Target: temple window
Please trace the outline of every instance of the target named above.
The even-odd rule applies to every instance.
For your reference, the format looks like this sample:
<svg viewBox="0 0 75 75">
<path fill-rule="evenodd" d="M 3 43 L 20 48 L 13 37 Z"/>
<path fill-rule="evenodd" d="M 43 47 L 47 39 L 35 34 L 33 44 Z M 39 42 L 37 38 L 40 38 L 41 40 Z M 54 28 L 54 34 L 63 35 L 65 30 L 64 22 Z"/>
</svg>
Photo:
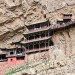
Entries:
<svg viewBox="0 0 75 75">
<path fill-rule="evenodd" d="M 4 53 L 2 56 L 2 59 L 6 59 L 6 55 Z"/>
<path fill-rule="evenodd" d="M 12 51 L 11 50 L 10 55 L 13 55 L 14 53 L 14 51 Z"/>
<path fill-rule="evenodd" d="M 73 14 L 63 14 L 63 20 L 64 22 L 68 22 L 71 21 L 72 15 Z"/>
<path fill-rule="evenodd" d="M 34 25 L 28 27 L 29 30 L 33 30 L 34 29 Z"/>
<path fill-rule="evenodd" d="M 23 52 L 23 50 L 21 49 L 17 49 L 17 54 L 19 54 Z"/>
<path fill-rule="evenodd" d="M 43 47 L 45 47 L 45 45 L 44 41 L 41 41 L 40 44 L 41 49 Z"/>
<path fill-rule="evenodd" d="M 33 44 L 30 44 L 29 46 L 29 50 L 32 50 L 33 48 Z"/>
<path fill-rule="evenodd" d="M 39 48 L 39 44 L 37 43 L 35 44 L 34 45 L 35 50 L 36 49 Z"/>
<path fill-rule="evenodd" d="M 45 32 L 41 32 L 41 37 L 45 37 Z"/>
<path fill-rule="evenodd" d="M 39 29 L 41 27 L 38 25 L 39 24 L 35 25 L 35 29 Z"/>
<path fill-rule="evenodd" d="M 30 40 L 34 39 L 34 35 L 30 34 L 32 35 L 27 36 L 29 37 L 29 41 Z"/>
<path fill-rule="evenodd" d="M 35 36 L 35 40 L 36 39 L 40 37 L 38 32 L 37 34 L 36 32 Z"/>
<path fill-rule="evenodd" d="M 6 59 L 6 54 L 1 54 L 0 56 L 0 60 Z"/>
</svg>

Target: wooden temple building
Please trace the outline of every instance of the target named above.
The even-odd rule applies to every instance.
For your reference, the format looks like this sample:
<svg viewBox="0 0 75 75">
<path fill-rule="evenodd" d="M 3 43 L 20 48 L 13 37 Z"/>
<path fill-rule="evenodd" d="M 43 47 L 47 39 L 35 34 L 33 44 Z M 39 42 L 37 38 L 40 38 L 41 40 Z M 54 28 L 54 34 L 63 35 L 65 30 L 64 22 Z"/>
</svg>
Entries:
<svg viewBox="0 0 75 75">
<path fill-rule="evenodd" d="M 15 45 L 15 48 L 11 48 L 7 49 L 8 48 L 2 49 L 0 51 L 0 62 L 7 62 L 8 64 L 23 63 L 26 61 L 26 56 L 27 54 L 31 54 L 39 52 L 48 51 L 50 46 L 53 46 L 54 44 L 52 40 L 52 36 L 55 31 L 56 33 L 56 31 L 61 29 L 68 28 L 75 25 L 75 21 L 73 21 L 71 20 L 72 14 L 63 14 L 63 20 L 61 21 L 58 20 L 56 24 L 54 25 L 52 25 L 48 22 L 50 21 L 47 21 L 35 24 L 30 25 L 26 25 L 27 30 L 23 33 L 24 39 L 23 41 L 18 42 L 14 42 L 10 45 Z"/>
<path fill-rule="evenodd" d="M 4 53 L 1 53 L 0 56 L 0 61 L 3 62 L 7 62 L 9 64 L 24 63 L 25 55 L 25 50 L 23 48 L 19 48 L 17 47 L 15 48 L 5 48 L 0 50 Z"/>
<path fill-rule="evenodd" d="M 52 45 L 53 45 L 53 43 L 51 39 L 51 37 L 53 34 L 50 30 L 50 26 L 49 21 L 44 22 L 40 23 L 27 26 L 27 28 L 28 30 L 23 34 L 25 38 L 24 41 L 21 42 L 21 44 L 25 47 L 26 51 L 26 53 L 30 53 L 42 51 L 48 50 L 48 47 Z"/>
</svg>

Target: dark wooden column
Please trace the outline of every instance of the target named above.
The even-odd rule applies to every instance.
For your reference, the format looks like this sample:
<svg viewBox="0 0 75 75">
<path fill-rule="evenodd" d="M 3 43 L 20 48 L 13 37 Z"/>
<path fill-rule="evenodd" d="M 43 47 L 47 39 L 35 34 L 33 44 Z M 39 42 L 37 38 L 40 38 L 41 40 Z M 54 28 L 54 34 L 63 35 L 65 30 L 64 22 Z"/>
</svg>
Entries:
<svg viewBox="0 0 75 75">
<path fill-rule="evenodd" d="M 1 61 L 2 57 L 0 54 L 0 59 Z"/>
</svg>

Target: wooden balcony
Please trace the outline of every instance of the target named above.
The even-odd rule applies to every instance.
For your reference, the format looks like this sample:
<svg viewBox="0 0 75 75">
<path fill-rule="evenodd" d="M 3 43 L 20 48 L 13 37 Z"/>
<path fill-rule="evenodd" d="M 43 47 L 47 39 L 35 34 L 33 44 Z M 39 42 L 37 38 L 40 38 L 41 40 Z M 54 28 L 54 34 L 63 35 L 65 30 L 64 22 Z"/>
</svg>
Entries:
<svg viewBox="0 0 75 75">
<path fill-rule="evenodd" d="M 75 20 L 73 21 L 72 21 L 65 23 L 60 24 L 56 24 L 50 27 L 50 29 L 54 30 L 59 29 L 67 28 L 71 26 L 75 26 Z"/>
<path fill-rule="evenodd" d="M 24 44 L 34 42 L 39 41 L 46 40 L 51 38 L 51 36 L 45 36 L 47 37 L 42 37 L 35 39 L 24 41 L 20 43 Z"/>
<path fill-rule="evenodd" d="M 0 55 L 7 54 L 7 52 L 5 51 L 0 50 Z"/>
<path fill-rule="evenodd" d="M 32 53 L 44 51 L 48 51 L 49 49 L 49 47 L 41 47 L 43 48 L 39 48 L 28 50 L 26 50 L 26 52 L 27 54 Z"/>
<path fill-rule="evenodd" d="M 29 34 L 38 32 L 48 30 L 50 29 L 50 26 L 46 27 L 35 29 L 27 31 L 22 34 L 26 35 L 24 34 Z"/>
<path fill-rule="evenodd" d="M 18 57 L 26 56 L 25 55 L 25 53 L 19 53 L 15 55 Z"/>
<path fill-rule="evenodd" d="M 25 53 L 17 53 L 15 54 L 11 54 L 13 55 L 7 54 L 6 57 L 21 57 L 25 56 Z"/>
</svg>

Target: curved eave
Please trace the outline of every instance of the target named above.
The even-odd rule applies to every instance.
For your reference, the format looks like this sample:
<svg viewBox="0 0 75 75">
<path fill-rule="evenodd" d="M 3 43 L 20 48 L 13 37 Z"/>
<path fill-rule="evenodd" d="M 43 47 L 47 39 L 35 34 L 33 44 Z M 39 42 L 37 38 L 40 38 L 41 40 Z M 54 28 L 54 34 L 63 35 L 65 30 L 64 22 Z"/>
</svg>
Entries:
<svg viewBox="0 0 75 75">
<path fill-rule="evenodd" d="M 49 30 L 51 28 L 49 27 L 45 28 L 43 28 L 31 31 L 24 32 L 23 35 L 26 35 L 39 32 Z"/>
<path fill-rule="evenodd" d="M 49 20 L 45 20 L 41 21 L 35 22 L 31 24 L 26 24 L 27 27 L 40 24 L 47 23 L 49 23 Z"/>
</svg>

